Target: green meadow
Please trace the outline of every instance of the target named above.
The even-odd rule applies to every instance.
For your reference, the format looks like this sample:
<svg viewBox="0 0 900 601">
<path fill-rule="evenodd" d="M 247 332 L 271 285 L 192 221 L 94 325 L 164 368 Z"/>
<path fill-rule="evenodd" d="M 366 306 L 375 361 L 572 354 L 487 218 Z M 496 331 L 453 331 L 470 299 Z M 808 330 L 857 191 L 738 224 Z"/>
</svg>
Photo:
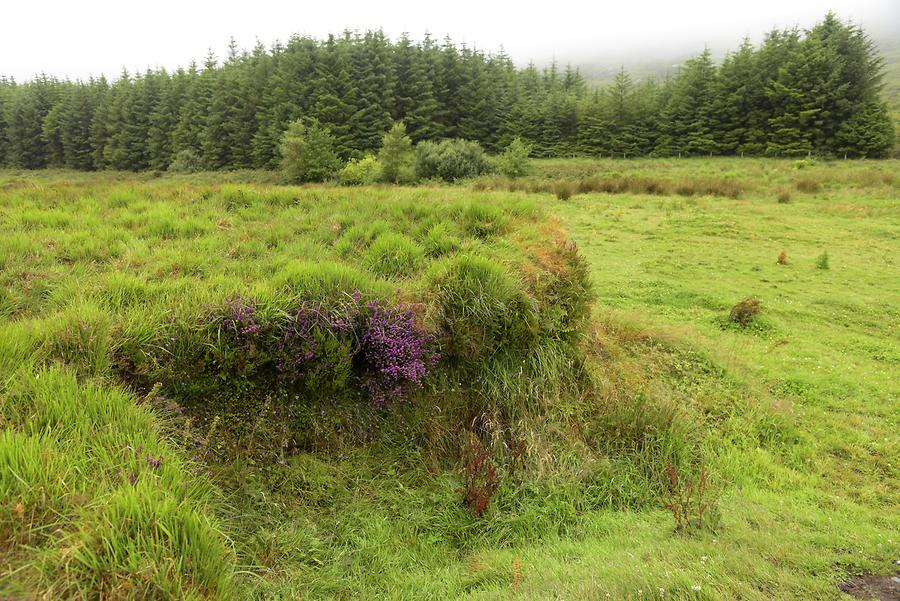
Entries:
<svg viewBox="0 0 900 601">
<path fill-rule="evenodd" d="M 0 170 L 0 598 L 24 599 L 841 599 L 840 583 L 860 574 L 895 574 L 900 556 L 900 376 L 900 161 L 716 159 L 674 160 L 541 159 L 530 176 L 512 179 L 486 175 L 457 185 L 386 186 L 284 185 L 265 170 L 183 175 Z"/>
</svg>

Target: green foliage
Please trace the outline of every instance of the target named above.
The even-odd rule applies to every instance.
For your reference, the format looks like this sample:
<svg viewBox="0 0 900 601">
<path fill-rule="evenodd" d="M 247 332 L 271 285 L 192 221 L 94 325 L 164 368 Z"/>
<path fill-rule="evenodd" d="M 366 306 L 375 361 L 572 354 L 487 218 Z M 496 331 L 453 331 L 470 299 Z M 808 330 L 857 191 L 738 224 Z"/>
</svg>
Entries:
<svg viewBox="0 0 900 601">
<path fill-rule="evenodd" d="M 406 135 L 405 123 L 399 122 L 394 124 L 391 128 L 382 138 L 382 146 L 378 154 L 378 161 L 381 167 L 380 180 L 390 183 L 409 183 L 415 180 L 415 167 L 416 155 L 410 137 Z"/>
<path fill-rule="evenodd" d="M 323 181 L 334 176 L 340 167 L 340 162 L 334 149 L 335 139 L 325 127 L 314 119 L 307 123 L 296 121 L 290 123 L 282 138 L 279 149 L 281 156 L 281 168 L 287 178 L 293 182 L 310 182 Z"/>
<path fill-rule="evenodd" d="M 529 158 L 531 151 L 531 146 L 523 141 L 518 137 L 514 139 L 494 161 L 494 170 L 501 175 L 508 177 L 521 177 L 527 175 L 532 171 L 532 167 Z"/>
<path fill-rule="evenodd" d="M 491 168 L 491 164 L 483 150 L 477 142 L 467 140 L 455 139 L 438 142 L 423 142 L 417 145 L 415 171 L 418 178 L 427 180 L 438 179 L 450 182 L 471 178 L 489 172 Z"/>
<path fill-rule="evenodd" d="M 351 186 L 366 185 L 370 185 L 375 183 L 381 179 L 382 169 L 380 162 L 374 155 L 367 155 L 360 159 L 352 159 L 345 164 L 338 174 L 338 179 L 341 184 Z"/>
<path fill-rule="evenodd" d="M 827 251 L 823 251 L 816 259 L 815 264 L 817 269 L 823 270 L 827 270 L 830 268 L 829 263 L 829 256 Z"/>
<path fill-rule="evenodd" d="M 177 153 L 172 161 L 168 166 L 168 170 L 173 173 L 195 173 L 203 170 L 203 165 L 199 156 L 191 149 L 182 149 Z"/>
</svg>

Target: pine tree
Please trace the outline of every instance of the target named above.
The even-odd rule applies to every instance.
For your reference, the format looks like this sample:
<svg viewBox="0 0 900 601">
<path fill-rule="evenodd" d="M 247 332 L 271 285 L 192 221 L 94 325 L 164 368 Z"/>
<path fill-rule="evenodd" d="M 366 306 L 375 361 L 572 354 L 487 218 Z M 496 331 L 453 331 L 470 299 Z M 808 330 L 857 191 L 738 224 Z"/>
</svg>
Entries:
<svg viewBox="0 0 900 601">
<path fill-rule="evenodd" d="M 386 182 L 393 183 L 407 183 L 413 181 L 415 177 L 415 155 L 410 137 L 406 135 L 406 128 L 402 122 L 398 122 L 383 136 L 381 149 L 378 154 L 378 160 L 381 170 L 381 179 Z"/>
<path fill-rule="evenodd" d="M 53 107 L 54 101 L 56 81 L 43 75 L 28 84 L 19 87 L 13 96 L 8 115 L 7 135 L 8 141 L 8 161 L 15 166 L 28 169 L 44 168 L 48 163 L 48 154 L 43 133 L 43 120 Z"/>
<path fill-rule="evenodd" d="M 439 128 L 436 122 L 438 105 L 434 95 L 433 69 L 429 69 L 422 48 L 412 45 L 408 37 L 403 35 L 393 51 L 394 95 L 392 116 L 395 121 L 404 121 L 411 139 L 416 142 L 439 137 Z"/>
<path fill-rule="evenodd" d="M 672 155 L 680 153 L 693 154 L 707 154 L 719 150 L 715 135 L 714 99 L 716 82 L 716 68 L 708 48 L 698 56 L 689 60 L 678 72 L 671 84 L 671 94 L 663 111 L 661 138 L 657 149 L 661 154 Z"/>
<path fill-rule="evenodd" d="M 97 109 L 105 92 L 105 82 L 98 80 L 91 80 L 87 83 L 80 83 L 72 89 L 63 108 L 62 116 L 61 139 L 63 149 L 65 166 L 71 169 L 86 170 L 91 170 L 95 168 L 93 147 L 91 139 L 92 125 Z"/>
<path fill-rule="evenodd" d="M 324 126 L 314 119 L 310 119 L 305 122 L 301 121 L 291 122 L 284 134 L 280 145 L 281 165 L 284 173 L 292 182 L 301 182 L 322 181 L 334 175 L 340 167 L 340 162 L 335 151 L 335 139 Z"/>
<path fill-rule="evenodd" d="M 9 144 L 8 129 L 9 110 L 14 90 L 14 82 L 0 75 L 0 166 L 5 166 L 9 164 L 7 149 Z"/>
<path fill-rule="evenodd" d="M 320 58 L 316 64 L 315 79 L 314 83 L 315 99 L 311 112 L 321 124 L 327 127 L 335 140 L 335 150 L 343 160 L 355 155 L 356 141 L 351 126 L 351 121 L 357 110 L 356 105 L 357 93 L 350 74 L 352 67 L 349 54 L 351 41 L 347 36 L 338 42 L 331 35 L 319 54 Z"/>
<path fill-rule="evenodd" d="M 353 45 L 351 62 L 353 75 L 355 108 L 350 120 L 350 134 L 352 138 L 352 150 L 357 152 L 374 150 L 379 147 L 382 135 L 391 126 L 391 109 L 394 103 L 392 91 L 393 76 L 391 72 L 391 64 L 387 41 L 383 32 L 369 32 L 365 34 L 361 40 L 357 39 Z"/>
</svg>

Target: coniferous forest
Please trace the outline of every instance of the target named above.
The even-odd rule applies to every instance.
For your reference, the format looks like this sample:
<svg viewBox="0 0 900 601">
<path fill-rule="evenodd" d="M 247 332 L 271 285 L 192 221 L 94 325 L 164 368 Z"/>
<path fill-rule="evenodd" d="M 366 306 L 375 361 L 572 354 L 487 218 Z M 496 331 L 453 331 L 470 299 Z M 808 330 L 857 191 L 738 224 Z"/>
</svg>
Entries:
<svg viewBox="0 0 900 601">
<path fill-rule="evenodd" d="M 44 74 L 25 84 L 0 78 L 0 164 L 22 168 L 65 167 L 74 169 L 165 170 L 175 161 L 205 169 L 268 168 L 278 166 L 278 144 L 290 121 L 312 117 L 324 124 L 335 138 L 338 155 L 345 160 L 377 149 L 392 122 L 403 121 L 413 141 L 458 138 L 474 140 L 493 152 L 518 137 L 529 143 L 537 156 L 673 156 L 714 155 L 884 157 L 894 148 L 894 129 L 881 96 L 882 61 L 864 30 L 829 14 L 811 30 L 772 30 L 758 47 L 746 41 L 717 65 L 708 49 L 683 64 L 671 79 L 635 81 L 623 70 L 606 88 L 592 89 L 575 67 L 518 68 L 504 52 L 492 54 L 450 41 L 389 39 L 381 31 L 349 32 L 323 40 L 295 36 L 286 43 L 241 52 L 233 41 L 222 63 L 211 52 L 204 62 L 171 72 L 161 69 L 135 74 L 124 72 L 116 79 L 62 80 Z"/>
</svg>

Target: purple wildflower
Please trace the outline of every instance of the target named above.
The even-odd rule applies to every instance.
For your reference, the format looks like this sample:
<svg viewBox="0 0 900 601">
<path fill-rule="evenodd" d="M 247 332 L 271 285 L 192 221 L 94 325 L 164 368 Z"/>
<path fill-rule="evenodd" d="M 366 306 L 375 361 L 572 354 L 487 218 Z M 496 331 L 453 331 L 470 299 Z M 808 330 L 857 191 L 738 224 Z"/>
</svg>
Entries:
<svg viewBox="0 0 900 601">
<path fill-rule="evenodd" d="M 210 318 L 213 323 L 217 323 L 222 331 L 237 341 L 248 341 L 260 333 L 262 328 L 256 316 L 256 307 L 252 298 L 245 301 L 240 294 L 224 298 L 224 307 L 212 313 Z"/>
<path fill-rule="evenodd" d="M 437 356 L 428 349 L 433 339 L 416 324 L 414 311 L 411 306 L 391 307 L 379 301 L 372 301 L 367 304 L 368 314 L 366 318 L 361 339 L 362 354 L 366 368 L 365 386 L 374 405 L 383 406 L 391 402 L 406 399 L 411 389 L 421 387 L 426 377 L 437 361 Z"/>
</svg>

